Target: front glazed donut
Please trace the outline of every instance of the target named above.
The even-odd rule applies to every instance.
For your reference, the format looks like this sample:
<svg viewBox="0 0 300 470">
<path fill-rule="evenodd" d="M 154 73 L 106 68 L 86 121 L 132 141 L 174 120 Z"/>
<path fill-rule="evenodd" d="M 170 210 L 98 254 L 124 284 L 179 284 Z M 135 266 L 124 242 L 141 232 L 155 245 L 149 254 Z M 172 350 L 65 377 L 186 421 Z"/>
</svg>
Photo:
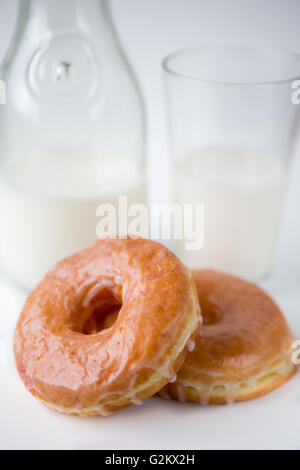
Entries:
<svg viewBox="0 0 300 470">
<path fill-rule="evenodd" d="M 203 270 L 193 272 L 199 297 L 204 323 L 197 336 L 192 348 L 179 372 L 176 383 L 170 384 L 160 392 L 160 397 L 206 404 L 222 404 L 253 399 L 265 394 L 282 385 L 293 376 L 296 371 L 291 359 L 291 347 L 293 337 L 282 313 L 270 297 L 255 285 L 234 277 L 216 272 Z"/>
<path fill-rule="evenodd" d="M 171 380 L 182 363 L 187 344 L 199 325 L 199 306 L 190 273 L 169 250 L 157 243 L 147 240 L 101 240 L 93 247 L 61 262 L 41 283 L 29 297 L 17 325 L 14 343 L 16 364 L 22 380 L 31 393 L 49 407 L 67 414 L 84 415 L 105 415 L 132 404 L 138 404 L 155 393 Z M 119 311 L 116 321 L 111 325 L 110 316 Z"/>
</svg>

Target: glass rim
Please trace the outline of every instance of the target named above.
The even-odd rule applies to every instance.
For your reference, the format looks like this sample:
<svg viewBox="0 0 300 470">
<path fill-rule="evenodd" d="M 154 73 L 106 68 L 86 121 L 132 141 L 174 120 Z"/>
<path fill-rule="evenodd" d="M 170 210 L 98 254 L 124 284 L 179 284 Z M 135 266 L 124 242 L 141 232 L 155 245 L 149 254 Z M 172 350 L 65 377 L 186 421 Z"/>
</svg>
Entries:
<svg viewBox="0 0 300 470">
<path fill-rule="evenodd" d="M 204 44 L 206 45 L 192 46 L 178 49 L 166 55 L 162 62 L 162 67 L 165 73 L 176 78 L 184 78 L 190 80 L 197 81 L 206 84 L 225 86 L 250 87 L 275 86 L 278 85 L 288 84 L 300 79 L 300 53 L 290 50 L 280 48 L 272 47 L 241 46 L 212 44 Z M 288 78 L 261 81 L 261 80 L 249 82 L 237 81 L 216 80 L 204 79 L 196 75 L 181 72 L 170 66 L 170 63 L 172 59 L 181 57 L 190 52 L 196 52 L 207 51 L 211 49 L 222 51 L 232 51 L 251 52 L 249 51 L 260 53 L 275 53 L 283 55 L 287 58 L 289 56 L 299 62 L 299 73 Z"/>
</svg>

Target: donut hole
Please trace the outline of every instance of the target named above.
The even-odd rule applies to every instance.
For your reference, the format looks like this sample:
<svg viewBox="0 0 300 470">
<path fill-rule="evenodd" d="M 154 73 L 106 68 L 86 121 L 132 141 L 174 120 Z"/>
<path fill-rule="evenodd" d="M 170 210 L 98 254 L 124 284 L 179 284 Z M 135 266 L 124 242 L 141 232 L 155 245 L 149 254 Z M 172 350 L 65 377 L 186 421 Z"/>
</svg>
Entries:
<svg viewBox="0 0 300 470">
<path fill-rule="evenodd" d="M 120 306 L 112 306 L 108 308 L 104 312 L 102 308 L 94 310 L 91 315 L 85 322 L 82 329 L 82 333 L 85 335 L 93 335 L 99 333 L 100 331 L 108 329 L 112 327 L 116 321 L 118 317 L 121 308 L 121 304 Z"/>
<path fill-rule="evenodd" d="M 202 309 L 203 325 L 206 326 L 210 326 L 218 324 L 221 320 L 223 316 L 223 312 L 221 307 L 215 303 L 208 299 L 205 300 L 207 301 L 202 302 L 201 305 Z"/>
<path fill-rule="evenodd" d="M 85 295 L 84 299 L 79 303 L 75 309 L 73 319 L 73 325 L 72 330 L 83 335 L 94 335 L 113 326 L 117 319 L 122 306 L 121 299 L 113 291 L 108 288 L 102 288 L 96 291 L 94 296 L 92 291 L 88 291 Z"/>
</svg>

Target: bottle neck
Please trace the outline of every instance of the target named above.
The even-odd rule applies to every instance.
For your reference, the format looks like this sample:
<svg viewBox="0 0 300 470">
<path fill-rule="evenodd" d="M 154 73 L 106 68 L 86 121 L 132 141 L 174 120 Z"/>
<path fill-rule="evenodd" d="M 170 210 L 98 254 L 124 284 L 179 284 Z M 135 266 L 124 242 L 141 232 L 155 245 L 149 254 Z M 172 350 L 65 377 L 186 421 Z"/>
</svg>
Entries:
<svg viewBox="0 0 300 470">
<path fill-rule="evenodd" d="M 19 24 L 16 26 L 21 29 L 29 25 L 31 32 L 41 32 L 46 30 L 54 32 L 80 30 L 89 34 L 93 28 L 100 28 L 105 26 L 110 20 L 110 0 L 20 0 L 19 17 Z"/>
</svg>

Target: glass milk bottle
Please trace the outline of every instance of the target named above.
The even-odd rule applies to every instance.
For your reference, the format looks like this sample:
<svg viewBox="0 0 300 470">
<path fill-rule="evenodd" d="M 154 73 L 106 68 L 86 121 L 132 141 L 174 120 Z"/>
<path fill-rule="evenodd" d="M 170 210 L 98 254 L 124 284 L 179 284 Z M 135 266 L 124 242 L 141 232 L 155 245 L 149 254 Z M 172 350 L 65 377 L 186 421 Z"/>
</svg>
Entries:
<svg viewBox="0 0 300 470">
<path fill-rule="evenodd" d="M 100 204 L 113 204 L 117 210 L 119 196 L 127 196 L 128 204 L 145 202 L 144 156 L 145 130 L 145 117 L 143 103 L 136 80 L 123 51 L 113 25 L 108 0 L 21 0 L 16 30 L 2 67 L 1 79 L 6 83 L 6 105 L 0 106 L 1 184 L 0 204 L 1 208 L 0 241 L 1 264 L 4 270 L 14 282 L 31 289 L 57 261 L 96 242 L 97 208 Z"/>
</svg>

